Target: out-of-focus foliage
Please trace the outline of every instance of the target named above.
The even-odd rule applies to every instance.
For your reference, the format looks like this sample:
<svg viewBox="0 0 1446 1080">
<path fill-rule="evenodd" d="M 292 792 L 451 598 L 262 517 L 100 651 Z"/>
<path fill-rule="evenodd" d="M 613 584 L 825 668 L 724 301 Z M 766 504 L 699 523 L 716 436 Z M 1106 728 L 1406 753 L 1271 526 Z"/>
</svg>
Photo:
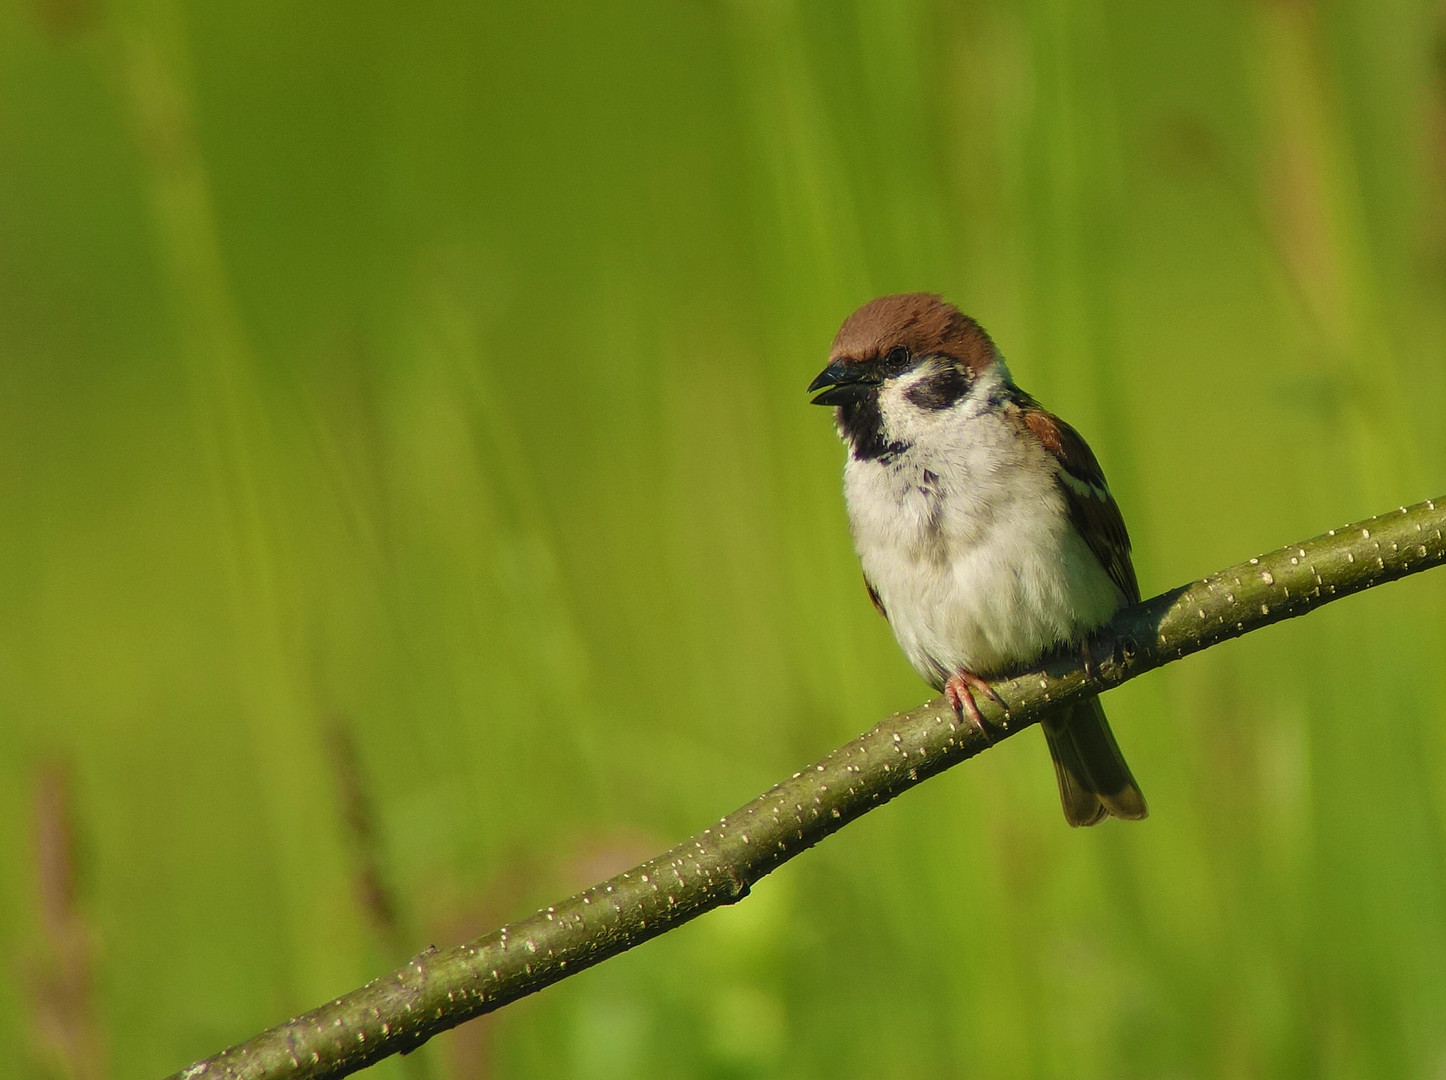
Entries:
<svg viewBox="0 0 1446 1080">
<path fill-rule="evenodd" d="M 1441 5 L 1418 2 L 768 3 L 209 3 L 19 0 L 0 9 L 0 1038 L 21 1076 L 142 1077 L 169 1071 L 366 980 L 426 945 L 471 937 L 681 838 L 892 710 L 926 695 L 865 598 L 844 526 L 834 434 L 803 393 L 843 315 L 872 294 L 941 290 L 992 329 L 1021 383 L 1088 434 L 1128 515 L 1146 593 L 1342 522 L 1446 491 L 1446 89 Z M 766 880 L 749 900 L 377 1069 L 394 1077 L 1437 1077 L 1446 1066 L 1446 582 L 1430 574 L 1212 651 L 1110 694 L 1109 711 L 1154 809 L 1148 824 L 1067 830 L 1040 739 L 1020 739 L 882 810 Z"/>
</svg>

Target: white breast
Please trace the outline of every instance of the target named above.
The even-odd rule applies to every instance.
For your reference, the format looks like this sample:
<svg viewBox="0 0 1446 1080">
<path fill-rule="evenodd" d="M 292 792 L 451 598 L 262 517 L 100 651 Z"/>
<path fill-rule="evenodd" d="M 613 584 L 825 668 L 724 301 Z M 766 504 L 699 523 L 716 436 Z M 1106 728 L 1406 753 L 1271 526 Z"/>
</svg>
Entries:
<svg viewBox="0 0 1446 1080">
<path fill-rule="evenodd" d="M 984 408 L 981 392 L 951 409 L 930 413 L 912 410 L 904 424 L 893 423 L 891 434 L 912 445 L 896 456 L 867 460 L 849 459 L 845 468 L 845 493 L 854 541 L 865 574 L 880 598 L 901 648 L 917 671 L 936 688 L 960 668 L 987 677 L 1023 664 L 1107 621 L 1123 602 L 1122 595 L 1070 523 L 1064 497 L 1057 486 L 1053 458 L 998 409 Z"/>
</svg>

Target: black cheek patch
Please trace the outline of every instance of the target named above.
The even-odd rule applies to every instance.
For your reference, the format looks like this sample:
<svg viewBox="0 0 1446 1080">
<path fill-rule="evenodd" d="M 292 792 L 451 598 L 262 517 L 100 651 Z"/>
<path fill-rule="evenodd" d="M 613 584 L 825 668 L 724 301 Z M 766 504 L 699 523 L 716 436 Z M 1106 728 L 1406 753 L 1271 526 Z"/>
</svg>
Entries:
<svg viewBox="0 0 1446 1080">
<path fill-rule="evenodd" d="M 907 400 L 922 409 L 938 410 L 950 407 L 966 395 L 970 387 L 970 377 L 957 366 L 950 364 L 924 378 L 909 388 L 905 393 Z"/>
</svg>

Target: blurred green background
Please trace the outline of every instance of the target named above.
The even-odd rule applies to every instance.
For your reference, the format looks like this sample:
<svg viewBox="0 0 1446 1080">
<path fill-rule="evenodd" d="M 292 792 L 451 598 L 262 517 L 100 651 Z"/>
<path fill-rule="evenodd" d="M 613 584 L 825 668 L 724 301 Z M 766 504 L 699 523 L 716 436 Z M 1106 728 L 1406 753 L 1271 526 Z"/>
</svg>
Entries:
<svg viewBox="0 0 1446 1080">
<path fill-rule="evenodd" d="M 471 938 L 674 843 L 890 712 L 927 697 L 867 601 L 845 530 L 835 434 L 803 393 L 844 314 L 883 291 L 943 291 L 993 331 L 1021 384 L 1088 433 L 1126 513 L 1147 595 L 1327 527 L 1446 492 L 1446 14 L 1439 2 L 737 2 L 184 4 L 169 0 L 18 0 L 0 6 L 0 1040 L 19 1077 L 146 1077 L 168 1072 L 365 981 L 426 946 Z M 1172 666 L 1109 695 L 1109 713 L 1153 807 L 1147 825 L 1067 829 L 1041 739 L 1020 737 L 869 817 L 764 881 L 750 899 L 376 1068 L 387 1077 L 1442 1077 L 1446 1063 L 1446 573 L 1385 588 Z"/>
</svg>

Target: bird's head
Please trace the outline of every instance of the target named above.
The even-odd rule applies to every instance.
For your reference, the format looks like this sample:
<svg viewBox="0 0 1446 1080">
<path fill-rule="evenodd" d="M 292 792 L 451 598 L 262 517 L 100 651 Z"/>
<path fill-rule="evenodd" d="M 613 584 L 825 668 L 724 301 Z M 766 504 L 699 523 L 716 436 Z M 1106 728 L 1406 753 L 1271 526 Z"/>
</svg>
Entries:
<svg viewBox="0 0 1446 1080">
<path fill-rule="evenodd" d="M 919 433 L 955 415 L 980 395 L 1008 382 L 1008 373 L 992 340 L 977 323 L 937 295 L 918 293 L 886 296 L 865 304 L 845 320 L 834 340 L 829 364 L 809 385 L 814 404 L 835 406 L 838 428 L 856 457 L 878 457 L 910 445 Z"/>
</svg>

